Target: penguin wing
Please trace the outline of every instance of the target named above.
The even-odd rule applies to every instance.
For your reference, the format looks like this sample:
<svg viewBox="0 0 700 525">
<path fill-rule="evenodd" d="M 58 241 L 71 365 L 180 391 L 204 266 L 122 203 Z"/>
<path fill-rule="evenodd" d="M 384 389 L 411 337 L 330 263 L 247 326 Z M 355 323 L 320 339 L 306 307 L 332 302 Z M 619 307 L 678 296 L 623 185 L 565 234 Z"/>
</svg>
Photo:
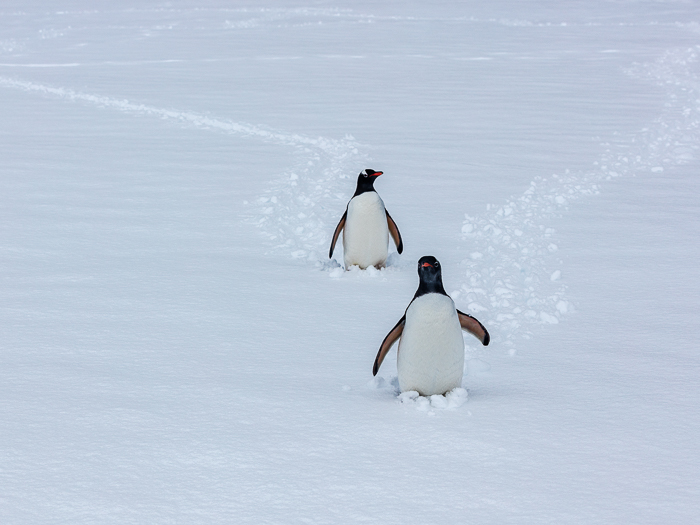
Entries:
<svg viewBox="0 0 700 525">
<path fill-rule="evenodd" d="M 461 327 L 479 339 L 485 347 L 490 343 L 490 335 L 484 326 L 475 318 L 458 310 L 457 311 Z"/>
<path fill-rule="evenodd" d="M 344 228 L 347 216 L 347 208 L 339 222 L 335 230 L 330 247 L 329 254 L 329 258 L 331 258 L 333 254 L 334 248 L 336 244 L 340 234 L 343 229 Z"/>
<path fill-rule="evenodd" d="M 397 247 L 398 254 L 401 254 L 403 250 L 403 245 L 401 236 L 397 226 L 393 219 L 390 215 L 388 211 L 385 209 L 389 231 Z"/>
<path fill-rule="evenodd" d="M 373 368 L 373 376 L 377 376 L 376 375 L 385 357 L 394 343 L 401 335 L 404 328 L 406 318 L 404 315 L 386 336 L 381 345 L 375 360 Z"/>
</svg>

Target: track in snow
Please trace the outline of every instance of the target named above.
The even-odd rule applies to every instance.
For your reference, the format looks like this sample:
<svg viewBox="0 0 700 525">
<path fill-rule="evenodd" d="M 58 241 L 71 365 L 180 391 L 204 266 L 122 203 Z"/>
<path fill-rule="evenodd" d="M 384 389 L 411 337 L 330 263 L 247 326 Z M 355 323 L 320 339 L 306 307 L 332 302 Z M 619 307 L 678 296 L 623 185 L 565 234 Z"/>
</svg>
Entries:
<svg viewBox="0 0 700 525">
<path fill-rule="evenodd" d="M 628 70 L 629 74 L 655 82 L 667 89 L 665 108 L 662 115 L 649 126 L 636 134 L 606 145 L 606 150 L 590 171 L 560 174 L 536 178 L 522 195 L 512 197 L 504 205 L 490 209 L 486 215 L 479 217 L 466 216 L 462 229 L 463 237 L 472 248 L 471 256 L 462 263 L 465 268 L 465 282 L 453 296 L 468 304 L 468 310 L 478 316 L 493 331 L 494 343 L 505 346 L 514 354 L 517 337 L 529 338 L 535 325 L 558 323 L 562 316 L 571 311 L 573 305 L 566 297 L 566 286 L 561 280 L 563 263 L 557 256 L 558 247 L 554 242 L 553 220 L 568 209 L 569 203 L 582 197 L 597 194 L 603 182 L 619 177 L 662 171 L 671 166 L 685 163 L 692 159 L 700 146 L 700 47 L 669 51 L 653 63 L 635 65 Z M 483 350 L 471 346 L 471 353 L 479 355 Z"/>
<path fill-rule="evenodd" d="M 336 220 L 347 199 L 350 174 L 359 173 L 365 157 L 359 153 L 357 142 L 350 136 L 343 139 L 313 138 L 245 123 L 239 123 L 187 111 L 159 108 L 115 98 L 78 92 L 67 88 L 49 86 L 0 76 L 0 86 L 81 102 L 119 111 L 170 120 L 192 127 L 259 139 L 267 142 L 291 147 L 297 152 L 298 162 L 287 170 L 257 201 L 251 203 L 250 222 L 259 227 L 273 249 L 295 259 L 303 258 L 320 267 L 331 267 L 324 253 Z"/>
</svg>

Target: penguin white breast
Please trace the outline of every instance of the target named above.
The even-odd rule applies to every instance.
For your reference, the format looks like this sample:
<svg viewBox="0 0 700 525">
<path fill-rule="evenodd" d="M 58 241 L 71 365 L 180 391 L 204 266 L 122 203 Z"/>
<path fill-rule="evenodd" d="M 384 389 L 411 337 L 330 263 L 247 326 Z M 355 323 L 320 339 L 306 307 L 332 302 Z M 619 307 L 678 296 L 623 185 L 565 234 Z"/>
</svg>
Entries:
<svg viewBox="0 0 700 525">
<path fill-rule="evenodd" d="M 343 234 L 344 260 L 347 269 L 352 265 L 357 265 L 364 269 L 370 266 L 383 267 L 388 256 L 389 233 L 384 203 L 376 192 L 370 191 L 352 198 L 348 204 L 346 221 Z"/>
<path fill-rule="evenodd" d="M 416 298 L 407 309 L 405 324 L 399 345 L 397 362 L 399 385 L 402 391 L 415 390 L 426 396 L 443 393 L 461 386 L 464 362 L 464 343 L 458 316 L 452 299 L 446 295 L 435 293 L 429 293 Z"/>
</svg>

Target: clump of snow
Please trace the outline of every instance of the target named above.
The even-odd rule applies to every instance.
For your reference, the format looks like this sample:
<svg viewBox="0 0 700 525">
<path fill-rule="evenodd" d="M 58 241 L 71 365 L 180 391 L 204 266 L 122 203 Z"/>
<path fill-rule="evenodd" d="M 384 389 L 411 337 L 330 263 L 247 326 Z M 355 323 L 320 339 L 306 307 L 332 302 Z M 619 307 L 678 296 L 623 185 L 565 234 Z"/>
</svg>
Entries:
<svg viewBox="0 0 700 525">
<path fill-rule="evenodd" d="M 441 410 L 454 410 L 462 406 L 468 399 L 468 392 L 465 388 L 458 387 L 442 395 L 421 396 L 417 391 L 406 391 L 398 395 L 397 400 L 400 404 L 413 407 L 420 411 L 428 411 L 436 409 Z"/>
</svg>

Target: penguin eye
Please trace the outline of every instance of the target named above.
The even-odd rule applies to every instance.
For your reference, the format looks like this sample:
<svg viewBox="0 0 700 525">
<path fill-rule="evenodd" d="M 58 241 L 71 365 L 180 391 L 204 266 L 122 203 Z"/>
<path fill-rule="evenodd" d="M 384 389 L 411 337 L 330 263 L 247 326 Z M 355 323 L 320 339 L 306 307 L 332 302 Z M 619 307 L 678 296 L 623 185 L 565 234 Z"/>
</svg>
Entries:
<svg viewBox="0 0 700 525">
<path fill-rule="evenodd" d="M 438 261 L 435 261 L 434 266 L 436 268 L 438 268 L 440 265 Z"/>
</svg>

